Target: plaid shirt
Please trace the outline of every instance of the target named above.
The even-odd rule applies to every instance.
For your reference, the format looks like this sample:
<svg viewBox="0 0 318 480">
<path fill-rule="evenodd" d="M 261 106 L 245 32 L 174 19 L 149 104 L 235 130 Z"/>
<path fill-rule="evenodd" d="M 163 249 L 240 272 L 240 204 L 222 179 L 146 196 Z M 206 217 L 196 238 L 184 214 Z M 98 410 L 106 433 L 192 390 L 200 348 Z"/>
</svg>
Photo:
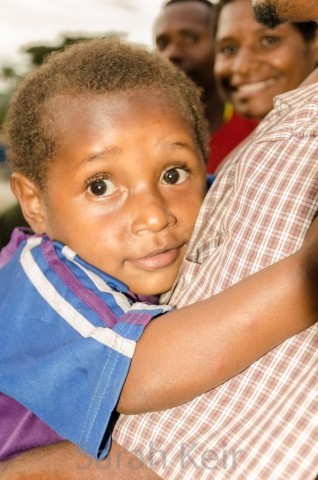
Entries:
<svg viewBox="0 0 318 480">
<path fill-rule="evenodd" d="M 123 446 L 141 458 L 164 479 L 291 480 L 314 480 L 318 471 L 318 346 L 316 325 L 286 341 L 236 377 L 204 395 L 186 404 L 168 411 L 130 417 L 121 416 L 117 425 L 114 438 Z M 224 166 L 207 196 L 200 214 L 189 251 L 170 301 L 179 307 L 217 293 L 246 276 L 290 254 L 299 248 L 306 232 L 318 209 L 318 84 L 277 96 L 274 109 L 253 134 L 253 139 L 232 156 L 232 160 Z"/>
</svg>

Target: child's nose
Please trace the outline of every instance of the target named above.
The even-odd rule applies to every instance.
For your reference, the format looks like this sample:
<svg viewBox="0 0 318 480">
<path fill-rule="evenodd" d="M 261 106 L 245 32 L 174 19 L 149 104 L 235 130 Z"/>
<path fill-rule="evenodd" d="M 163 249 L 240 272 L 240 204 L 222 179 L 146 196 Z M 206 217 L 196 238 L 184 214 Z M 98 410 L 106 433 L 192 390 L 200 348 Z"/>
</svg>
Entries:
<svg viewBox="0 0 318 480">
<path fill-rule="evenodd" d="M 149 232 L 156 233 L 161 231 L 170 226 L 174 225 L 176 222 L 176 218 L 162 200 L 159 195 L 143 195 L 142 201 L 135 200 L 132 206 L 133 210 L 133 216 L 132 229 L 134 233 L 141 234 Z"/>
</svg>

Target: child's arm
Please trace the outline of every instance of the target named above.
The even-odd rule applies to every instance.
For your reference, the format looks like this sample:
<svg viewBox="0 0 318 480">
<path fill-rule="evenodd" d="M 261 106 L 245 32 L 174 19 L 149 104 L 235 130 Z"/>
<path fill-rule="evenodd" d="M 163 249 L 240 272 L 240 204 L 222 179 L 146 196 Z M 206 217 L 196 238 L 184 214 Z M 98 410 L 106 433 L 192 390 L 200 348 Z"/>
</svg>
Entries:
<svg viewBox="0 0 318 480">
<path fill-rule="evenodd" d="M 314 240 L 318 231 L 318 223 L 316 219 L 303 246 L 297 253 L 249 277 L 212 298 L 186 307 L 163 316 L 150 323 L 139 341 L 118 405 L 118 412 L 129 414 L 170 408 L 186 401 L 216 386 L 237 374 L 281 342 L 313 324 L 318 318 L 318 297 L 317 293 L 318 277 L 318 242 Z"/>
</svg>

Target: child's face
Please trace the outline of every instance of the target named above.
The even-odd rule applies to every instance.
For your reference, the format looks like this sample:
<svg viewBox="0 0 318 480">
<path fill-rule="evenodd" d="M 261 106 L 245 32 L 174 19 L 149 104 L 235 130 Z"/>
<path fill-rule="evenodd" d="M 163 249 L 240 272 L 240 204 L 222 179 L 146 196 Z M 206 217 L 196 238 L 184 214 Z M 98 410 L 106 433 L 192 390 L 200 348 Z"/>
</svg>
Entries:
<svg viewBox="0 0 318 480">
<path fill-rule="evenodd" d="M 50 101 L 50 111 L 58 128 L 58 153 L 48 170 L 48 184 L 43 197 L 45 223 L 43 229 L 49 236 L 66 244 L 78 253 L 83 259 L 127 284 L 130 290 L 138 294 L 157 294 L 168 290 L 176 278 L 205 192 L 205 165 L 199 153 L 192 130 L 175 107 L 162 97 L 156 99 L 136 94 L 132 99 L 124 96 L 62 97 Z"/>
</svg>

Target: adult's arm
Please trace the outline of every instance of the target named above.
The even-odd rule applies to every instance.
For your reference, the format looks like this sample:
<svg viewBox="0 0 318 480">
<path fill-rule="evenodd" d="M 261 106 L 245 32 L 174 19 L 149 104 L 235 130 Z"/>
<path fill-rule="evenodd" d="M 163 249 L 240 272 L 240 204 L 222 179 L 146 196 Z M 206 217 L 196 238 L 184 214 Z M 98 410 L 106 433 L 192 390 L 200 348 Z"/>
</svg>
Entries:
<svg viewBox="0 0 318 480">
<path fill-rule="evenodd" d="M 313 223 L 302 247 L 298 252 L 254 274 L 211 298 L 164 315 L 149 324 L 138 344 L 118 405 L 118 412 L 128 414 L 142 413 L 147 411 L 171 408 L 213 388 L 239 373 L 269 351 L 289 337 L 312 325 L 318 318 L 317 286 L 318 282 L 318 218 Z"/>
<path fill-rule="evenodd" d="M 74 445 L 66 441 L 55 445 L 31 450 L 9 461 L 0 463 L 0 480 L 111 480 L 157 480 L 161 478 L 135 456 L 126 450 L 115 442 L 113 442 L 110 453 L 106 459 L 102 461 L 97 461 Z"/>
</svg>

